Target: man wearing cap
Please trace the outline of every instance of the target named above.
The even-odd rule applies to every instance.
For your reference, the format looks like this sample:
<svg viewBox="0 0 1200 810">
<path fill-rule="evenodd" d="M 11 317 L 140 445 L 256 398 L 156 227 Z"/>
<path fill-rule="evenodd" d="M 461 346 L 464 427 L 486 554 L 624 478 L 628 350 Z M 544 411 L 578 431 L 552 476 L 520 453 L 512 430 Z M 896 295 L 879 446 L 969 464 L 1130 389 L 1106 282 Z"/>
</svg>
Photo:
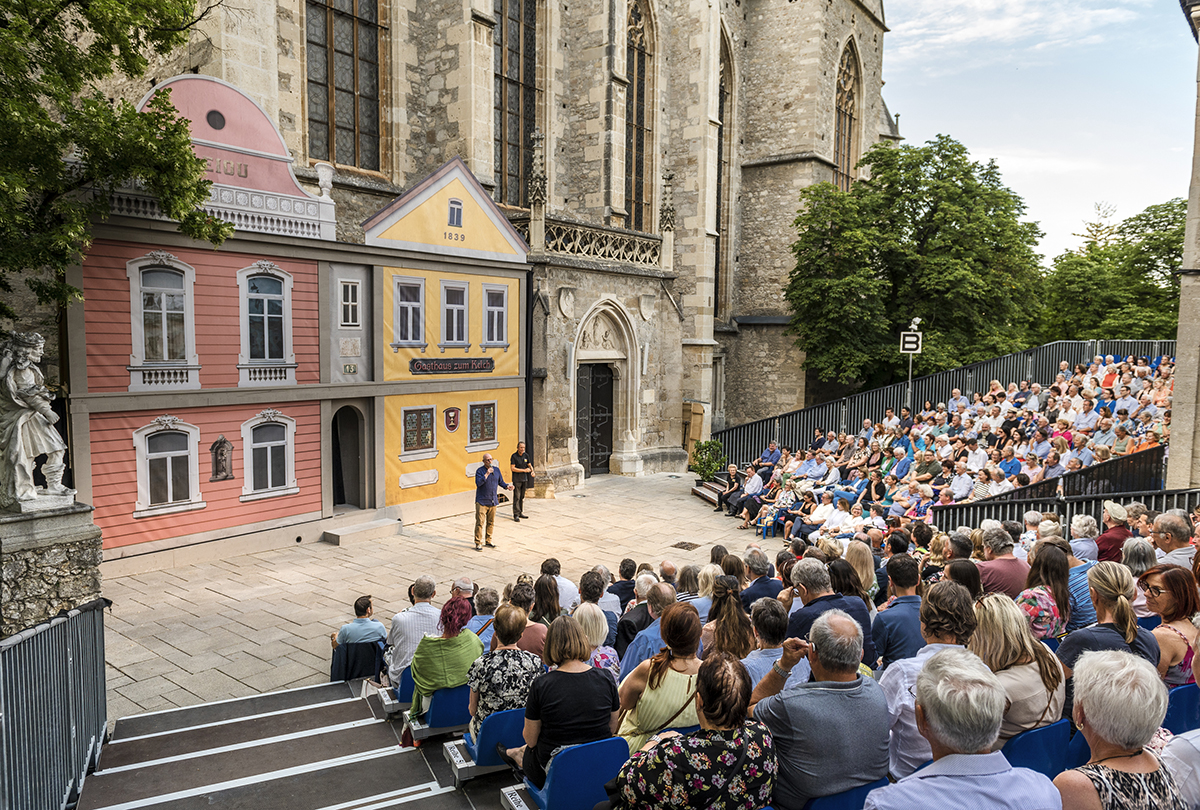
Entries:
<svg viewBox="0 0 1200 810">
<path fill-rule="evenodd" d="M 474 584 L 470 578 L 464 575 L 458 578 L 452 583 L 450 588 L 451 598 L 461 597 L 467 600 L 471 607 L 472 611 L 472 617 L 476 614 L 474 602 L 475 589 Z"/>
<path fill-rule="evenodd" d="M 1108 561 L 1121 562 L 1122 548 L 1125 541 L 1133 535 L 1126 526 L 1128 514 L 1124 506 L 1112 501 L 1103 501 L 1102 520 L 1106 530 L 1096 538 L 1099 561 Z"/>
</svg>

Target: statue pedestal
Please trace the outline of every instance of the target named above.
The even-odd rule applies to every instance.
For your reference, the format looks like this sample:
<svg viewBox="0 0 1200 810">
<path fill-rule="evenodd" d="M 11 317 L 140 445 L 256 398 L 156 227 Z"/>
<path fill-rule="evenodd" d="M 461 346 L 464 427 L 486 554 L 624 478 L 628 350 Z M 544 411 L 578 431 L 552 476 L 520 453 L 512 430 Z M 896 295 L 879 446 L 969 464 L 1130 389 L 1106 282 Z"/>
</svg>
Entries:
<svg viewBox="0 0 1200 810">
<path fill-rule="evenodd" d="M 0 511 L 0 564 L 3 570 L 0 637 L 6 637 L 55 616 L 62 610 L 70 610 L 100 597 L 101 531 L 91 520 L 92 506 L 74 502 L 71 495 L 38 498 L 36 502 L 41 508 L 52 498 L 62 498 L 67 505 L 22 513 Z"/>
<path fill-rule="evenodd" d="M 75 498 L 76 490 L 69 490 L 60 494 L 50 492 L 44 489 L 39 489 L 37 498 L 33 500 L 17 501 L 11 508 L 13 512 L 25 515 L 41 514 L 51 511 L 60 511 L 76 505 Z M 91 507 L 84 507 L 86 511 L 91 511 Z"/>
</svg>

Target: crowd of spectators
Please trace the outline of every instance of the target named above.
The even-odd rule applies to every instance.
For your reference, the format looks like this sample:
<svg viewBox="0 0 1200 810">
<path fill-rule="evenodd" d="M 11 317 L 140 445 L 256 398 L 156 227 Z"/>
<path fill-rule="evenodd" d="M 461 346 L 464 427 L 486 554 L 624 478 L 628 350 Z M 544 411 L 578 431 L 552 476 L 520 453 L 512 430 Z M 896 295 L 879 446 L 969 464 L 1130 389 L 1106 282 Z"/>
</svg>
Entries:
<svg viewBox="0 0 1200 810">
<path fill-rule="evenodd" d="M 991 381 L 986 392 L 975 392 L 970 399 L 954 388 L 944 402 L 925 401 L 919 410 L 887 408 L 879 420 L 864 419 L 857 434 L 816 429 L 808 447 L 786 447 L 772 441 L 744 471 L 730 466 L 727 484 L 719 494 L 716 509 L 743 520 L 740 529 L 775 524 L 791 536 L 850 536 L 863 525 L 881 525 L 894 516 L 903 526 L 912 521 L 933 521 L 931 507 L 976 501 L 1056 478 L 1062 490 L 1064 475 L 1140 451 L 1169 445 L 1174 377 L 1170 359 L 1095 357 L 1090 365 L 1062 363 L 1053 383 Z M 1085 487 L 1066 495 L 1091 494 Z"/>
<path fill-rule="evenodd" d="M 410 589 L 412 606 L 392 617 L 390 629 L 372 619 L 369 596 L 355 603 L 356 618 L 334 642 L 386 637 L 392 683 L 409 667 L 418 716 L 433 690 L 469 684 L 473 731 L 492 712 L 525 709 L 524 746 L 500 751 L 504 759 L 538 786 L 561 747 L 620 736 L 631 756 L 609 788 L 613 807 L 802 808 L 807 801 L 888 778 L 892 784 L 869 793 L 868 808 L 912 807 L 938 799 L 958 807 L 1194 807 L 1172 803 L 1182 795 L 1200 797 L 1200 732 L 1173 738 L 1162 726 L 1168 687 L 1196 683 L 1199 596 L 1195 552 L 1200 511 L 1155 513 L 1138 504 L 1105 503 L 1100 522 L 1078 515 L 1066 527 L 1054 513 L 1027 512 L 1022 523 L 992 521 L 943 533 L 926 523 L 863 525 L 848 538 L 815 532 L 793 538 L 772 558 L 755 542 L 738 555 L 715 545 L 705 566 L 620 561 L 615 576 L 602 564 L 568 580 L 556 559 L 545 560 L 537 577 L 523 575 L 498 591 L 458 578 L 440 609 L 433 606 L 437 584 L 419 576 Z M 1090 762 L 1053 780 L 1007 763 L 1002 750 L 1014 736 L 1067 718 L 1090 745 Z M 1151 616 L 1160 621 L 1152 630 L 1137 621 Z"/>
</svg>

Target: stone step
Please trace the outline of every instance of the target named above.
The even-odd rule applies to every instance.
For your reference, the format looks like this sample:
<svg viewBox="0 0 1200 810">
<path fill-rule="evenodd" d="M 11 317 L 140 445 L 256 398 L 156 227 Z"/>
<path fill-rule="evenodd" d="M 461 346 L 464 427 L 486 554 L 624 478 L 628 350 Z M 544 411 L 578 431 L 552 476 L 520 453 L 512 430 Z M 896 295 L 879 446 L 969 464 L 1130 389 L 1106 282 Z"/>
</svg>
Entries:
<svg viewBox="0 0 1200 810">
<path fill-rule="evenodd" d="M 691 489 L 691 493 L 711 504 L 716 504 L 717 500 L 717 492 L 704 486 L 700 487 L 693 486 Z"/>
<path fill-rule="evenodd" d="M 343 545 L 386 537 L 396 536 L 400 533 L 402 526 L 401 521 L 382 519 L 364 523 L 357 524 L 326 530 L 322 538 L 323 542 L 338 545 Z"/>
</svg>

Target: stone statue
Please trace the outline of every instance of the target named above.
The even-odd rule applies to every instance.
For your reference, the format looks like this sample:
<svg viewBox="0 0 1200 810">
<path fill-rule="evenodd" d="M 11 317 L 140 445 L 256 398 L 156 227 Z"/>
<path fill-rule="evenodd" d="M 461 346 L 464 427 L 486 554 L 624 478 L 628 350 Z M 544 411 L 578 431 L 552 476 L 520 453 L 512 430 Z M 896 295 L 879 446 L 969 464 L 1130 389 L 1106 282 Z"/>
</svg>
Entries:
<svg viewBox="0 0 1200 810">
<path fill-rule="evenodd" d="M 0 507 L 18 511 L 25 511 L 71 505 L 75 491 L 63 486 L 65 443 L 53 425 L 59 420 L 49 405 L 54 395 L 45 387 L 43 374 L 36 365 L 42 358 L 45 341 L 38 333 L 10 333 L 0 358 Z M 48 457 L 41 469 L 47 483 L 45 490 L 38 490 L 34 483 L 35 459 L 43 453 Z"/>
</svg>

